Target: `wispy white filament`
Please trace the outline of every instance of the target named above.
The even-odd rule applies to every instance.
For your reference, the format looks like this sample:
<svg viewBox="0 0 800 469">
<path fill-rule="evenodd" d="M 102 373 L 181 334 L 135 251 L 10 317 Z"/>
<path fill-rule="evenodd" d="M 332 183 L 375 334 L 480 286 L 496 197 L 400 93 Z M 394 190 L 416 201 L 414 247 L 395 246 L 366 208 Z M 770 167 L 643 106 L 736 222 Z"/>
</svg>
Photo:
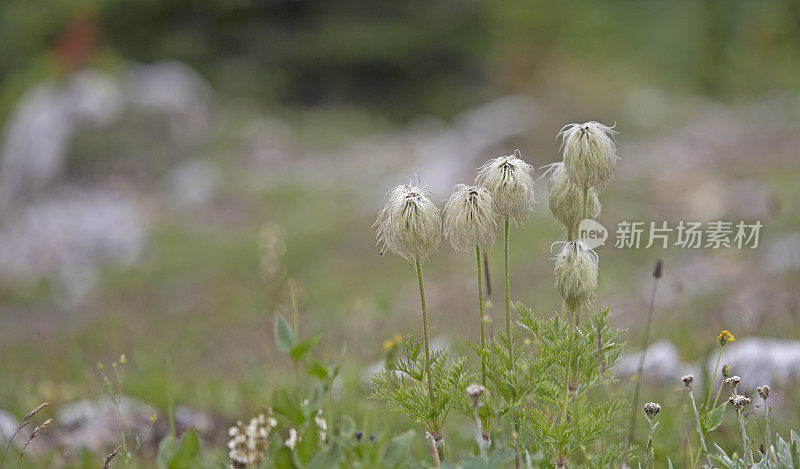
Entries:
<svg viewBox="0 0 800 469">
<path fill-rule="evenodd" d="M 503 156 L 488 160 L 479 170 L 476 179 L 476 184 L 486 187 L 493 196 L 497 213 L 503 218 L 517 224 L 522 223 L 527 216 L 532 212 L 535 201 L 534 196 L 534 168 L 521 159 L 519 149 L 513 155 Z"/>
<path fill-rule="evenodd" d="M 574 183 L 568 176 L 564 163 L 553 163 L 548 170 L 552 175 L 548 186 L 549 194 L 549 208 L 553 215 L 565 228 L 569 236 L 576 233 L 583 214 L 583 190 Z M 595 219 L 600 215 L 601 207 L 596 190 L 589 188 L 587 195 L 585 217 Z"/>
<path fill-rule="evenodd" d="M 597 254 L 579 241 L 570 241 L 565 243 L 556 258 L 555 267 L 555 285 L 566 304 L 571 310 L 579 311 L 584 306 L 590 304 L 597 288 L 598 268 L 598 261 Z"/>
<path fill-rule="evenodd" d="M 563 160 L 570 179 L 581 188 L 588 188 L 592 187 L 599 190 L 605 187 L 613 176 L 617 158 L 615 144 L 613 136 L 616 132 L 612 128 L 596 122 L 592 121 L 581 124 L 571 124 L 564 127 L 558 135 L 562 138 L 563 154 Z"/>
<path fill-rule="evenodd" d="M 442 224 L 439 210 L 431 200 L 424 188 L 414 184 L 405 184 L 396 187 L 387 193 L 388 201 L 384 208 L 378 213 L 378 217 L 374 225 L 379 243 L 383 243 L 384 248 L 412 262 L 422 262 L 437 249 L 441 236 Z"/>
<path fill-rule="evenodd" d="M 487 188 L 479 186 L 470 186 L 458 184 L 444 207 L 444 233 L 455 250 L 462 253 L 473 253 L 476 246 L 487 251 L 494 243 L 499 226 L 492 196 Z"/>
</svg>

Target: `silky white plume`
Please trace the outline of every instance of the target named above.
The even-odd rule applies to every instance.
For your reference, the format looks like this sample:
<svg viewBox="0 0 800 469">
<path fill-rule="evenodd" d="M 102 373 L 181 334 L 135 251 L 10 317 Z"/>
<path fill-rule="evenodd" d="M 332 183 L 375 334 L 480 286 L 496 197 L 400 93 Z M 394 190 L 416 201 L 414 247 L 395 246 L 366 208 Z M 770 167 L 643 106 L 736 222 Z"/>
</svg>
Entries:
<svg viewBox="0 0 800 469">
<path fill-rule="evenodd" d="M 556 258 L 555 267 L 555 285 L 566 304 L 571 310 L 578 311 L 583 307 L 591 302 L 597 289 L 598 267 L 597 253 L 587 248 L 581 241 L 570 241 L 565 243 Z"/>
<path fill-rule="evenodd" d="M 613 136 L 616 132 L 612 128 L 596 122 L 592 121 L 581 124 L 571 124 L 564 127 L 558 135 L 562 138 L 563 159 L 569 177 L 575 184 L 584 189 L 593 188 L 600 190 L 606 186 L 612 177 L 616 164 L 617 157 L 615 144 Z"/>
<path fill-rule="evenodd" d="M 532 212 L 535 201 L 534 196 L 534 168 L 521 159 L 519 150 L 515 150 L 514 155 L 502 156 L 489 160 L 479 169 L 476 179 L 476 184 L 486 187 L 493 196 L 496 210 L 499 216 L 516 224 L 522 223 L 527 216 Z"/>
<path fill-rule="evenodd" d="M 574 239 L 579 225 L 582 218 L 590 218 L 595 219 L 600 215 L 601 207 L 597 193 L 593 188 L 588 189 L 586 203 L 585 217 L 583 209 L 583 190 L 574 183 L 568 176 L 564 163 L 553 163 L 547 171 L 552 174 L 548 185 L 549 197 L 548 205 L 555 219 L 565 227 L 569 239 Z"/>
<path fill-rule="evenodd" d="M 425 189 L 415 184 L 406 184 L 395 187 L 387 193 L 388 202 L 379 213 L 374 226 L 379 243 L 383 243 L 384 248 L 412 262 L 422 262 L 437 249 L 441 236 L 442 224 L 439 210 L 429 197 Z"/>
<path fill-rule="evenodd" d="M 484 250 L 488 250 L 493 244 L 499 227 L 492 194 L 485 187 L 460 184 L 454 187 L 454 191 L 447 202 L 444 209 L 444 233 L 455 250 L 462 253 L 474 252 L 477 246 Z"/>
</svg>

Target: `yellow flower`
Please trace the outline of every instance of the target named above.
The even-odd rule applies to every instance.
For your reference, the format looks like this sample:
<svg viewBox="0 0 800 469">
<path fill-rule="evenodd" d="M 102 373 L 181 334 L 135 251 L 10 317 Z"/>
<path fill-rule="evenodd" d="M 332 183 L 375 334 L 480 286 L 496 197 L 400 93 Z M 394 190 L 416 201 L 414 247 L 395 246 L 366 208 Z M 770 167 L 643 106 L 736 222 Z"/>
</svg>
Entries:
<svg viewBox="0 0 800 469">
<path fill-rule="evenodd" d="M 717 337 L 717 339 L 721 346 L 724 346 L 727 342 L 731 342 L 735 341 L 735 338 L 733 334 L 727 330 L 723 330 Z"/>
<path fill-rule="evenodd" d="M 390 339 L 388 339 L 383 342 L 383 345 L 386 350 L 390 350 L 394 347 L 395 343 L 394 340 Z"/>
</svg>

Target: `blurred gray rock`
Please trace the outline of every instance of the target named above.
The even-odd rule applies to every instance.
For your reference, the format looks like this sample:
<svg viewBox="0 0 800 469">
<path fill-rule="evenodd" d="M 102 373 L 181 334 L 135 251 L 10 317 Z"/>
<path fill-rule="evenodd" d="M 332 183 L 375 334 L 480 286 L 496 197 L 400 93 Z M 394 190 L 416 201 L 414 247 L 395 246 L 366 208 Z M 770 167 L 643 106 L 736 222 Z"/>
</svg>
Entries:
<svg viewBox="0 0 800 469">
<path fill-rule="evenodd" d="M 800 381 L 800 341 L 751 337 L 738 340 L 726 346 L 723 352 L 721 363 L 732 363 L 732 373 L 742 378 L 742 388 L 746 390 L 752 390 L 759 386 L 766 384 L 774 387 Z M 712 370 L 716 362 L 717 354 L 713 353 L 708 357 L 707 366 Z"/>
<path fill-rule="evenodd" d="M 12 413 L 6 410 L 0 409 L 0 448 L 4 448 L 16 430 L 19 424 L 19 419 Z M 20 439 L 19 435 L 16 439 L 16 441 Z"/>
<path fill-rule="evenodd" d="M 135 434 L 142 438 L 151 424 L 150 418 L 156 412 L 152 407 L 134 398 L 123 396 L 120 401 L 119 417 L 113 402 L 108 397 L 97 400 L 81 400 L 66 404 L 59 409 L 55 418 L 59 425 L 57 433 L 57 441 L 59 445 L 74 451 L 84 448 L 100 453 L 106 452 L 110 448 L 116 447 L 120 440 L 120 433 L 119 422 L 121 421 L 128 437 L 135 439 Z"/>
<path fill-rule="evenodd" d="M 44 279 L 53 280 L 64 289 L 67 301 L 73 303 L 81 301 L 94 285 L 97 269 L 105 265 L 128 266 L 138 258 L 143 250 L 147 231 L 147 222 L 140 203 L 132 196 L 109 190 L 97 190 L 91 191 L 63 188 L 51 197 L 42 198 L 9 214 L 0 225 L 0 282 L 11 284 L 18 282 L 34 282 Z"/>
<path fill-rule="evenodd" d="M 188 208 L 203 205 L 213 198 L 219 187 L 222 177 L 221 172 L 217 166 L 206 160 L 200 159 L 190 159 L 180 163 L 171 170 L 166 179 L 166 187 L 173 205 L 177 208 Z"/>
<path fill-rule="evenodd" d="M 666 340 L 660 340 L 653 343 L 648 347 L 643 366 L 642 378 L 650 382 L 664 382 L 677 381 L 684 375 L 691 372 L 691 366 L 681 362 L 677 346 Z M 641 356 L 641 350 L 639 352 L 624 354 L 613 370 L 616 375 L 623 377 L 630 377 L 636 374 Z"/>
<path fill-rule="evenodd" d="M 124 108 L 123 95 L 117 83 L 110 75 L 95 71 L 83 71 L 74 74 L 62 82 L 49 82 L 35 86 L 24 95 L 6 124 L 1 150 L 2 158 L 0 165 L 0 213 L 34 195 L 39 193 L 61 173 L 74 133 L 82 129 L 107 127 L 117 121 Z"/>
<path fill-rule="evenodd" d="M 211 88 L 202 76 L 186 65 L 177 61 L 163 61 L 147 65 L 135 65 L 128 71 L 125 83 L 126 94 L 130 103 L 137 108 L 164 118 L 172 136 L 178 143 L 191 144 L 202 138 L 207 131 L 211 120 L 210 112 Z"/>
</svg>

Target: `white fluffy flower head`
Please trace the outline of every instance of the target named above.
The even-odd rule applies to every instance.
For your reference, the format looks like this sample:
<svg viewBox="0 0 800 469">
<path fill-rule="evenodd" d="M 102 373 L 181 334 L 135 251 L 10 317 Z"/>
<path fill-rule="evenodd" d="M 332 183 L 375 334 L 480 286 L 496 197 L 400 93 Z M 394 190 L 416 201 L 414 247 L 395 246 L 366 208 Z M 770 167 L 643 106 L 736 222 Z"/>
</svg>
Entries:
<svg viewBox="0 0 800 469">
<path fill-rule="evenodd" d="M 517 224 L 522 223 L 527 216 L 533 211 L 534 200 L 534 172 L 533 167 L 521 159 L 519 150 L 515 150 L 514 155 L 502 156 L 489 160 L 479 169 L 476 179 L 476 184 L 486 187 L 493 196 L 497 213 L 503 218 Z"/>
<path fill-rule="evenodd" d="M 570 239 L 575 235 L 583 215 L 583 191 L 571 180 L 563 163 L 553 163 L 548 170 L 552 175 L 548 186 L 549 194 L 549 208 L 556 220 L 564 226 Z M 600 215 L 601 205 L 595 189 L 589 188 L 587 195 L 585 217 L 595 219 Z"/>
<path fill-rule="evenodd" d="M 597 289 L 598 267 L 598 261 L 597 254 L 580 241 L 571 241 L 564 244 L 556 259 L 554 270 L 555 274 L 555 285 L 567 305 L 571 310 L 578 311 L 591 302 Z"/>
<path fill-rule="evenodd" d="M 405 184 L 396 187 L 388 192 L 388 202 L 380 212 L 374 226 L 379 241 L 383 243 L 384 248 L 412 262 L 422 262 L 437 249 L 441 237 L 442 225 L 439 210 L 431 200 L 424 188 L 416 184 Z"/>
<path fill-rule="evenodd" d="M 484 250 L 488 250 L 494 243 L 499 225 L 495 210 L 493 198 L 489 190 L 481 186 L 470 186 L 458 184 L 444 207 L 444 232 L 455 250 L 462 253 L 474 252 L 477 245 Z"/>
<path fill-rule="evenodd" d="M 615 144 L 613 136 L 616 132 L 611 127 L 592 121 L 581 124 L 571 124 L 564 127 L 559 134 L 562 139 L 564 165 L 570 178 L 574 183 L 583 189 L 593 188 L 600 190 L 606 186 L 612 177 L 616 164 L 617 157 Z"/>
</svg>

